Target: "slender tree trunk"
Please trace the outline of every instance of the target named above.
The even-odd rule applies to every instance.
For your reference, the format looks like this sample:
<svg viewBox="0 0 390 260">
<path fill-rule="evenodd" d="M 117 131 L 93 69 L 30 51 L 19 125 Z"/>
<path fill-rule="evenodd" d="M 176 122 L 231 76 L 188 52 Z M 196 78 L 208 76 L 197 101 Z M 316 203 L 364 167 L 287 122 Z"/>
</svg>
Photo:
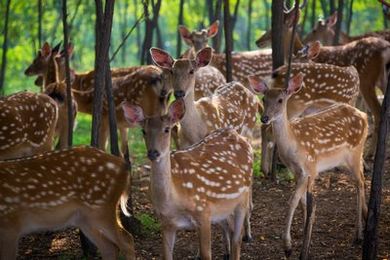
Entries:
<svg viewBox="0 0 390 260">
<path fill-rule="evenodd" d="M 2 49 L 2 59 L 0 75 L 0 95 L 1 97 L 4 93 L 5 72 L 6 68 L 7 59 L 8 39 L 8 28 L 9 16 L 11 0 L 7 0 L 6 5 L 5 21 L 4 24 L 3 32 L 4 37 Z"/>
<path fill-rule="evenodd" d="M 213 49 L 218 53 L 220 52 L 222 33 L 222 25 L 223 27 L 221 20 L 222 1 L 223 0 L 216 0 L 216 3 L 214 21 L 211 21 L 211 23 L 215 21 L 216 20 L 220 20 L 219 31 L 219 33 L 213 38 L 212 43 Z"/>
<path fill-rule="evenodd" d="M 349 36 L 350 32 L 351 26 L 353 14 L 353 4 L 354 0 L 350 0 L 349 10 L 348 13 L 347 28 L 347 33 Z"/>
<path fill-rule="evenodd" d="M 141 38 L 141 33 L 140 26 L 137 26 L 136 29 L 136 39 L 137 47 L 136 45 L 137 50 L 136 53 L 136 57 L 140 57 L 141 53 L 141 49 L 140 47 L 142 43 Z M 134 11 L 135 17 L 138 17 L 138 0 L 134 0 L 133 3 L 134 7 Z"/>
<path fill-rule="evenodd" d="M 160 27 L 157 21 L 157 24 L 155 28 L 156 28 L 157 43 L 157 47 L 161 49 L 164 49 L 165 48 L 164 45 L 163 37 L 161 32 Z"/>
<path fill-rule="evenodd" d="M 38 46 L 40 49 L 42 42 L 42 0 L 38 0 L 38 37 L 37 35 L 38 41 Z"/>
<path fill-rule="evenodd" d="M 77 16 L 77 14 L 79 10 L 79 8 L 81 4 L 82 0 L 78 0 L 78 2 L 77 2 L 75 10 L 72 17 L 71 18 L 69 24 L 68 22 L 69 33 L 73 32 L 72 31 L 75 19 Z"/>
<path fill-rule="evenodd" d="M 377 259 L 378 239 L 378 226 L 380 213 L 382 186 L 382 178 L 384 170 L 384 166 L 386 157 L 386 145 L 390 128 L 390 77 L 388 77 L 388 81 L 387 88 L 382 106 L 380 128 L 379 126 L 378 139 L 374 163 L 373 173 L 372 177 L 370 197 L 368 207 L 368 214 L 367 223 L 365 229 L 362 260 L 366 260 Z"/>
<path fill-rule="evenodd" d="M 316 4 L 317 0 L 312 0 L 311 13 L 311 19 L 310 24 L 311 22 L 311 27 L 310 29 L 314 28 L 316 21 Z"/>
<path fill-rule="evenodd" d="M 120 9 L 122 9 L 122 15 L 121 32 L 121 38 L 123 39 L 125 38 L 127 34 L 128 20 L 129 20 L 128 13 L 128 1 L 124 1 L 124 6 Z M 127 50 L 127 46 L 125 42 L 124 42 L 122 46 L 121 53 L 121 62 L 123 65 L 126 64 L 126 60 L 128 56 Z M 135 16 L 135 19 L 137 19 L 137 16 Z"/>
<path fill-rule="evenodd" d="M 224 25 L 225 37 L 225 41 L 226 69 L 226 78 L 227 82 L 231 82 L 232 80 L 232 64 L 231 55 L 233 48 L 233 43 L 231 25 L 231 20 L 230 11 L 229 9 L 230 5 L 229 0 L 224 0 Z"/>
<path fill-rule="evenodd" d="M 344 4 L 344 0 L 339 0 L 338 3 L 337 20 L 335 32 L 335 36 L 334 38 L 333 45 L 338 45 L 339 41 L 340 34 L 341 30 L 341 28 L 343 17 Z"/>
<path fill-rule="evenodd" d="M 269 29 L 270 27 L 270 18 L 269 14 L 270 12 L 270 8 L 269 4 L 267 0 L 263 0 L 265 12 L 265 17 L 264 15 L 265 19 L 266 29 Z"/>
<path fill-rule="evenodd" d="M 234 10 L 234 13 L 231 19 L 231 31 L 233 32 L 235 27 L 238 15 L 239 6 L 240 2 L 240 0 L 237 0 Z"/>
<path fill-rule="evenodd" d="M 66 92 L 67 114 L 67 128 L 68 126 L 67 133 L 68 136 L 67 141 L 68 141 L 67 146 L 70 147 L 72 146 L 73 138 L 73 113 L 71 87 L 70 76 L 69 59 L 69 55 L 67 51 L 64 52 L 65 56 L 65 64 L 66 86 Z M 68 32 L 67 15 L 68 17 L 67 8 L 67 0 L 63 0 L 62 14 L 63 18 L 63 25 L 64 43 L 65 49 L 66 49 L 69 43 L 68 44 L 69 37 Z"/>
<path fill-rule="evenodd" d="M 284 64 L 284 58 L 283 33 L 282 35 L 283 27 L 283 21 L 284 17 L 283 8 L 283 0 L 273 0 L 272 3 L 272 26 L 271 30 L 272 34 L 272 50 L 273 70 L 274 70 L 278 68 Z"/>
<path fill-rule="evenodd" d="M 152 4 L 153 16 L 151 20 L 148 9 L 149 0 L 144 0 L 143 5 L 144 5 L 145 21 L 145 34 L 142 53 L 141 54 L 141 64 L 145 64 L 145 62 L 148 64 L 152 64 L 152 60 L 150 54 L 149 55 L 149 50 L 152 46 L 153 42 L 153 38 L 154 30 L 157 26 L 158 18 L 160 10 L 161 4 L 161 0 L 157 0 L 156 4 L 155 5 L 154 0 L 150 0 Z"/>
<path fill-rule="evenodd" d="M 180 0 L 179 11 L 178 25 L 183 25 L 184 23 L 183 11 L 184 7 L 184 0 Z M 177 46 L 176 55 L 178 58 L 181 54 L 182 45 L 181 36 L 178 30 L 177 35 Z"/>
<path fill-rule="evenodd" d="M 321 7 L 323 11 L 323 15 L 324 17 L 328 17 L 329 15 L 328 9 L 327 8 L 328 4 L 328 0 L 320 0 Z"/>
<path fill-rule="evenodd" d="M 206 0 L 206 3 L 205 3 L 207 7 L 209 20 L 209 24 L 212 24 L 214 22 L 215 18 L 214 8 L 213 4 L 213 0 Z"/>
<path fill-rule="evenodd" d="M 307 7 L 306 6 L 304 13 L 302 23 L 300 32 L 300 36 L 303 37 L 305 34 L 305 26 L 308 19 L 309 8 Z"/>
<path fill-rule="evenodd" d="M 330 8 L 330 14 L 332 14 L 336 11 L 336 7 L 335 0 L 331 0 L 329 1 L 330 5 L 329 4 Z"/>
<path fill-rule="evenodd" d="M 247 33 L 246 40 L 247 50 L 251 50 L 251 41 L 252 23 L 252 18 L 253 4 L 253 0 L 249 0 L 248 7 L 248 16 Z"/>
</svg>

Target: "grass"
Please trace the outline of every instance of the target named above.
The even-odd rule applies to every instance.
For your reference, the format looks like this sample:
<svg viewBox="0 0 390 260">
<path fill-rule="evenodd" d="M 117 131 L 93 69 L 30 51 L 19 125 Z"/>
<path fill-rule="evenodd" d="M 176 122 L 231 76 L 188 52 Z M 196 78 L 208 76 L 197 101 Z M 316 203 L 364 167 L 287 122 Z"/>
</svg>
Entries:
<svg viewBox="0 0 390 260">
<path fill-rule="evenodd" d="M 143 213 L 136 215 L 136 217 L 141 223 L 142 225 L 142 233 L 147 234 L 145 235 L 151 234 L 158 233 L 160 229 L 160 225 L 158 221 L 152 215 L 144 213 Z"/>
</svg>

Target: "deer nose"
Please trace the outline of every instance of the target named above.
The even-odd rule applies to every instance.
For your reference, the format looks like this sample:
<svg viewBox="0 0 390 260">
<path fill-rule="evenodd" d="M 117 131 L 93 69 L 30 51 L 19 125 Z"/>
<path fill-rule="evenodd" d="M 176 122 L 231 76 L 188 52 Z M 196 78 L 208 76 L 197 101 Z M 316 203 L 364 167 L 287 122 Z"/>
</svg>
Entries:
<svg viewBox="0 0 390 260">
<path fill-rule="evenodd" d="M 156 150 L 149 150 L 147 154 L 148 158 L 152 161 L 156 160 L 160 155 L 160 153 Z"/>
<path fill-rule="evenodd" d="M 176 99 L 181 98 L 183 98 L 185 95 L 184 91 L 180 90 L 177 91 L 176 92 L 175 90 L 174 95 Z"/>
<path fill-rule="evenodd" d="M 261 122 L 265 124 L 267 124 L 269 121 L 269 117 L 265 115 L 261 117 Z"/>
</svg>

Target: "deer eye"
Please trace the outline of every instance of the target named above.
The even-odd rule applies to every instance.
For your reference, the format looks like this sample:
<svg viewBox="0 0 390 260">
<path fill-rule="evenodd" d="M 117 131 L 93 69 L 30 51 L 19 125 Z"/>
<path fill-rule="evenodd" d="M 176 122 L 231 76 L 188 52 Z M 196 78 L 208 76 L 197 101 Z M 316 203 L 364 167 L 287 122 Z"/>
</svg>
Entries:
<svg viewBox="0 0 390 260">
<path fill-rule="evenodd" d="M 193 69 L 189 71 L 189 74 L 194 74 L 194 70 Z"/>
<path fill-rule="evenodd" d="M 282 103 L 283 100 L 280 98 L 279 100 L 278 98 L 278 103 Z"/>
<path fill-rule="evenodd" d="M 166 127 L 164 130 L 164 133 L 169 133 L 170 129 L 170 127 Z"/>
</svg>

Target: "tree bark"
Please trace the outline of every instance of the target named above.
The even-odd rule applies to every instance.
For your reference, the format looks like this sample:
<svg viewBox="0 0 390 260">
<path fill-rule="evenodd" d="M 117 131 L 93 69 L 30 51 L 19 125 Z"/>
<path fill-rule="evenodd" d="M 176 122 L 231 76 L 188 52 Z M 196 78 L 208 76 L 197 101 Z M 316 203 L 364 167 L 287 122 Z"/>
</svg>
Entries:
<svg viewBox="0 0 390 260">
<path fill-rule="evenodd" d="M 377 144 L 372 177 L 370 197 L 368 207 L 368 214 L 367 223 L 365 229 L 362 260 L 366 260 L 377 259 L 378 239 L 378 226 L 380 213 L 382 186 L 382 178 L 384 170 L 384 166 L 386 157 L 386 142 L 388 137 L 390 126 L 390 77 L 389 75 L 387 87 L 381 111 L 381 120 L 378 135 L 378 140 Z"/>
<path fill-rule="evenodd" d="M 330 15 L 334 13 L 336 11 L 336 7 L 335 0 L 331 0 L 329 1 L 330 3 L 329 7 L 330 5 Z"/>
<path fill-rule="evenodd" d="M 124 39 L 126 38 L 127 33 L 128 21 L 129 19 L 127 10 L 128 8 L 128 1 L 124 1 L 124 6 L 121 7 L 122 11 L 121 31 L 121 38 Z M 126 65 L 127 55 L 128 57 L 127 48 L 126 42 L 123 42 L 123 44 L 121 48 L 121 63 Z M 137 19 L 137 15 L 133 18 Z"/>
<path fill-rule="evenodd" d="M 247 50 L 251 50 L 251 41 L 252 23 L 252 17 L 253 5 L 253 0 L 249 0 L 248 7 L 248 16 L 247 33 L 246 40 Z"/>
<path fill-rule="evenodd" d="M 66 92 L 67 114 L 67 128 L 68 126 L 67 133 L 68 136 L 67 141 L 68 141 L 67 146 L 71 148 L 73 141 L 73 113 L 72 100 L 71 87 L 70 76 L 69 59 L 69 55 L 67 51 L 64 52 L 65 56 L 65 65 L 66 87 Z M 69 44 L 68 26 L 67 21 L 67 15 L 68 17 L 67 8 L 67 0 L 63 0 L 62 4 L 63 27 L 64 42 L 65 50 Z"/>
<path fill-rule="evenodd" d="M 4 93 L 4 89 L 5 75 L 7 59 L 8 39 L 8 26 L 9 18 L 10 6 L 11 0 L 7 0 L 6 5 L 5 21 L 4 24 L 3 32 L 4 37 L 2 49 L 2 60 L 0 74 L 0 95 L 1 97 Z"/>
<path fill-rule="evenodd" d="M 283 38 L 284 38 L 282 33 L 283 31 L 283 21 L 284 17 L 283 8 L 283 0 L 275 0 L 273 1 L 272 2 L 272 22 L 271 26 L 272 40 L 272 50 L 273 70 L 274 70 L 278 68 L 284 64 L 284 57 Z"/>
<path fill-rule="evenodd" d="M 317 0 L 312 0 L 311 13 L 311 19 L 310 24 L 311 22 L 311 28 L 309 29 L 313 29 L 315 25 L 316 21 L 316 4 Z"/>
<path fill-rule="evenodd" d="M 344 0 L 339 0 L 338 3 L 337 20 L 335 31 L 335 35 L 333 43 L 333 45 L 338 45 L 339 41 L 340 34 L 341 30 L 341 28 L 343 17 L 344 4 Z"/>
<path fill-rule="evenodd" d="M 350 32 L 351 26 L 353 14 L 353 4 L 354 0 L 350 0 L 349 10 L 348 13 L 347 28 L 347 33 L 349 36 Z"/>
<path fill-rule="evenodd" d="M 224 0 L 224 21 L 225 41 L 225 45 L 226 65 L 226 81 L 231 83 L 232 79 L 232 62 L 231 55 L 233 48 L 233 43 L 231 25 L 231 20 L 230 11 L 229 9 L 230 5 L 229 0 Z"/>
<path fill-rule="evenodd" d="M 222 0 L 216 0 L 216 4 L 215 11 L 214 20 L 209 22 L 211 23 L 217 20 L 221 21 L 220 22 L 219 28 L 219 32 L 212 40 L 212 46 L 215 51 L 215 52 L 219 53 L 220 51 L 221 44 L 222 30 L 221 14 L 222 4 Z"/>
<path fill-rule="evenodd" d="M 145 18 L 145 33 L 142 52 L 141 55 L 141 64 L 145 64 L 145 62 L 148 64 L 152 64 L 152 60 L 150 55 L 149 50 L 152 46 L 153 42 L 153 38 L 154 30 L 157 26 L 158 18 L 160 10 L 161 4 L 161 0 L 157 0 L 157 2 L 155 5 L 154 0 L 150 0 L 152 4 L 153 16 L 152 20 L 150 17 L 149 10 L 148 11 L 149 0 L 144 0 L 143 2 Z"/>
<path fill-rule="evenodd" d="M 233 33 L 234 29 L 237 19 L 238 15 L 238 11 L 240 2 L 240 0 L 237 0 L 234 10 L 233 17 L 232 15 L 231 22 L 231 30 Z"/>
<path fill-rule="evenodd" d="M 178 26 L 184 24 L 183 10 L 184 8 L 184 0 L 180 0 L 179 9 Z M 177 46 L 176 55 L 178 58 L 181 54 L 182 45 L 181 36 L 178 30 L 177 33 Z"/>
</svg>

